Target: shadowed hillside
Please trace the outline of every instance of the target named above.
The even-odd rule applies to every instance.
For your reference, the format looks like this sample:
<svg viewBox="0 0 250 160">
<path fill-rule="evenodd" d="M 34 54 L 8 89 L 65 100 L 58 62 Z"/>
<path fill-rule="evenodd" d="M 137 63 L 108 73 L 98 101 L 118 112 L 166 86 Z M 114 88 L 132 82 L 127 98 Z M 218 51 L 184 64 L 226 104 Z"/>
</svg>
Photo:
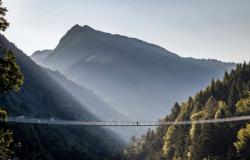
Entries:
<svg viewBox="0 0 250 160">
<path fill-rule="evenodd" d="M 15 152 L 17 156 L 22 159 L 46 159 L 50 160 L 61 159 L 67 159 L 78 160 L 81 156 L 81 159 L 117 159 L 115 157 L 122 148 L 122 141 L 112 132 L 110 130 L 98 127 L 81 127 L 77 126 L 73 127 L 67 126 L 30 125 L 21 124 L 14 124 L 9 126 L 14 130 L 15 140 L 21 142 L 22 147 Z M 0 102 L 1 106 L 5 106 L 10 116 L 24 116 L 28 118 L 51 118 L 69 120 L 98 120 L 90 111 L 66 90 L 58 83 L 46 72 L 21 51 L 12 44 L 4 37 L 0 35 L 0 44 L 3 49 L 11 49 L 15 54 L 17 62 L 20 66 L 22 72 L 25 78 L 24 84 L 19 92 L 12 93 L 12 92 L 0 98 Z"/>
</svg>

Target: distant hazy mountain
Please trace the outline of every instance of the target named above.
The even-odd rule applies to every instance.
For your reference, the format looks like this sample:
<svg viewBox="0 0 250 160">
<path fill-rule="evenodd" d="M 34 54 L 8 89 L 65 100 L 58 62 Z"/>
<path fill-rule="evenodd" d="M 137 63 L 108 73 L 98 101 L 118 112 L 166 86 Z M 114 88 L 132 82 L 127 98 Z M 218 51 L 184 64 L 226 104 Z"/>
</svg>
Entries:
<svg viewBox="0 0 250 160">
<path fill-rule="evenodd" d="M 188 95 L 192 95 L 200 89 L 206 86 L 212 78 L 219 78 L 224 74 L 225 70 L 230 70 L 236 65 L 229 63 L 225 63 L 214 60 L 201 60 L 190 58 L 184 58 L 172 53 L 161 47 L 140 40 L 119 35 L 115 35 L 95 30 L 88 26 L 84 26 L 74 25 L 62 38 L 54 50 L 47 52 L 36 53 L 32 57 L 36 62 L 53 70 L 58 70 L 73 81 L 94 91 L 106 101 L 120 109 L 125 114 L 134 120 L 141 119 L 156 119 L 169 112 L 171 106 L 177 101 L 183 101 Z"/>
<path fill-rule="evenodd" d="M 9 126 L 13 128 L 16 141 L 20 141 L 22 145 L 21 149 L 16 151 L 16 152 L 20 159 L 27 159 L 31 160 L 42 159 L 54 160 L 58 159 L 62 160 L 65 159 L 78 160 L 80 156 L 82 159 L 111 159 L 121 149 L 122 144 L 115 134 L 109 130 L 98 127 L 83 127 L 77 126 L 73 127 L 67 126 L 58 126 L 19 124 L 13 124 Z M 68 120 L 98 120 L 91 112 L 91 111 L 74 97 L 70 93 L 45 71 L 6 39 L 0 34 L 0 44 L 1 48 L 10 49 L 15 53 L 17 60 L 25 77 L 25 81 L 19 92 L 10 93 L 0 98 L 0 107 L 4 106 L 10 116 L 22 116 L 34 118 L 52 118 Z M 0 55 L 3 54 L 1 50 Z"/>
<path fill-rule="evenodd" d="M 43 50 L 41 51 L 35 51 L 37 52 L 33 53 L 32 58 L 34 60 L 38 63 L 41 63 L 48 55 L 51 51 L 52 50 Z"/>
</svg>

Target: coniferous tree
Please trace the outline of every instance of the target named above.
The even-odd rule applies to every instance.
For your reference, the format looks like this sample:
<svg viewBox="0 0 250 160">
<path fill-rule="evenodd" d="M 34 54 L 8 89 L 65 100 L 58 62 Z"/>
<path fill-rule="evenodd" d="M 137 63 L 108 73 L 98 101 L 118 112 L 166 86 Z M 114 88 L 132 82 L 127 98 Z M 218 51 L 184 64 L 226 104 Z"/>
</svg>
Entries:
<svg viewBox="0 0 250 160">
<path fill-rule="evenodd" d="M 172 120 L 176 119 L 179 114 L 179 113 L 181 109 L 180 105 L 176 102 L 173 107 L 171 111 L 171 115 L 168 117 Z"/>
<path fill-rule="evenodd" d="M 23 75 L 20 70 L 18 65 L 16 64 L 14 55 L 11 51 L 7 51 L 2 59 L 0 59 L 0 94 L 3 94 L 10 91 L 17 91 L 22 84 L 23 82 Z"/>
<path fill-rule="evenodd" d="M 237 101 L 237 91 L 235 82 L 234 81 L 231 87 L 230 93 L 228 99 L 228 103 L 230 110 L 231 113 L 233 114 L 234 113 L 236 109 L 235 105 Z"/>
<path fill-rule="evenodd" d="M 20 71 L 19 67 L 16 63 L 14 54 L 10 51 L 6 51 L 3 56 L 4 57 L 0 57 L 0 96 L 1 96 L 7 92 L 15 90 L 15 91 L 19 89 L 23 82 L 23 75 Z M 1 121 L 0 126 L 0 159 L 5 160 L 9 160 L 13 154 L 14 153 L 12 149 L 11 150 L 11 146 L 13 143 L 13 137 L 12 139 L 13 134 L 12 132 L 4 127 L 3 126 L 3 121 L 6 121 L 7 117 L 7 112 L 2 109 L 1 110 L 1 105 L 0 107 L 0 117 Z M 0 30 L 5 31 L 9 25 L 9 24 L 5 18 L 5 13 L 6 15 L 7 9 L 6 8 L 2 6 L 2 1 L 0 0 Z"/>
</svg>

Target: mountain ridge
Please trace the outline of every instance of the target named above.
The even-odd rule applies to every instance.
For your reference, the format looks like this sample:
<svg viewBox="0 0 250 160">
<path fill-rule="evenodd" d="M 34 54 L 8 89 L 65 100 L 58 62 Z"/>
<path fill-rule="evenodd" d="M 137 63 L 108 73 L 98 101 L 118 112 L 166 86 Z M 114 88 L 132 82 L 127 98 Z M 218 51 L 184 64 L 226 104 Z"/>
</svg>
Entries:
<svg viewBox="0 0 250 160">
<path fill-rule="evenodd" d="M 50 69 L 59 71 L 71 80 L 89 88 L 94 91 L 105 100 L 118 107 L 126 110 L 129 116 L 135 120 L 142 117 L 141 112 L 147 116 L 155 119 L 164 113 L 169 112 L 169 108 L 165 106 L 170 106 L 176 101 L 183 101 L 187 96 L 196 92 L 207 85 L 212 78 L 221 78 L 225 71 L 234 68 L 236 64 L 227 63 L 223 63 L 219 61 L 211 60 L 199 60 L 188 58 L 183 58 L 161 47 L 133 38 L 97 31 L 91 28 L 89 33 L 85 34 L 85 28 L 77 25 L 72 28 L 64 35 L 55 49 L 39 64 Z M 183 94 L 178 94 L 184 90 Z M 179 91 L 180 86 L 183 90 Z"/>
</svg>

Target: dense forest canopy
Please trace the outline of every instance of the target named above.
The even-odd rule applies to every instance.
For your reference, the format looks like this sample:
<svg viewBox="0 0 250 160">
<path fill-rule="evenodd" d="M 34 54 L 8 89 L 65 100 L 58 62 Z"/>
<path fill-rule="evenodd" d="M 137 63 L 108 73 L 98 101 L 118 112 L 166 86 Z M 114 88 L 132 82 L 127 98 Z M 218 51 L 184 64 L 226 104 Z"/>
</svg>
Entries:
<svg viewBox="0 0 250 160">
<path fill-rule="evenodd" d="M 240 159 L 245 160 L 250 157 L 250 125 L 247 120 L 243 122 L 233 122 L 213 124 L 195 124 L 184 126 L 169 126 L 165 127 L 161 126 L 154 130 L 150 130 L 140 138 L 132 138 L 128 148 L 125 150 L 124 154 L 128 159 L 147 160 L 176 159 L 174 160 L 199 160 L 203 159 L 205 160 Z M 238 64 L 236 69 L 229 73 L 225 73 L 223 80 L 212 80 L 210 85 L 206 89 L 201 91 L 194 96 L 189 98 L 188 101 L 180 105 L 177 103 L 173 106 L 171 114 L 165 117 L 162 121 L 177 121 L 188 120 L 211 119 L 240 116 L 250 115 L 250 64 L 243 63 L 245 64 Z"/>
</svg>

